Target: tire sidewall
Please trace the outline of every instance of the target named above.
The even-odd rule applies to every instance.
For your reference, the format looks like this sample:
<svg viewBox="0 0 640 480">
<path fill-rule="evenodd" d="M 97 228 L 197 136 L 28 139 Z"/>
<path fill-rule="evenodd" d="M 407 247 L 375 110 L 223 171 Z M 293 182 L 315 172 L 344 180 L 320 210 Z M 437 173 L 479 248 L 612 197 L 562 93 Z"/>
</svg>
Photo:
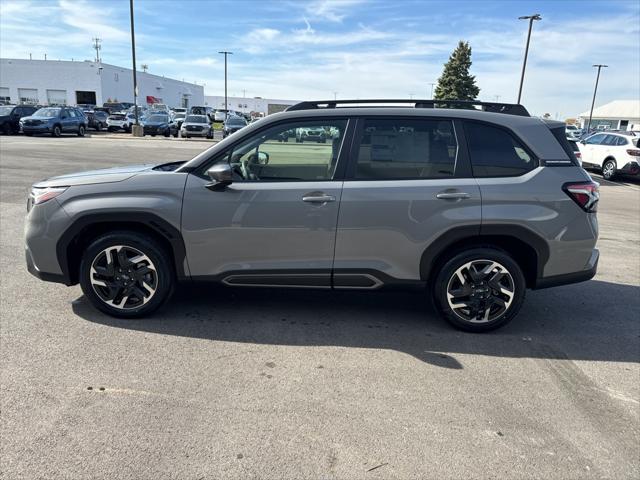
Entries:
<svg viewBox="0 0 640 480">
<path fill-rule="evenodd" d="M 60 127 L 56 125 L 53 129 L 52 134 L 53 137 L 60 137 L 61 135 L 61 129 Z"/>
<path fill-rule="evenodd" d="M 471 249 L 454 254 L 442 267 L 435 278 L 433 293 L 434 303 L 441 316 L 457 328 L 472 332 L 483 332 L 498 328 L 508 323 L 518 314 L 525 297 L 526 283 L 522 270 L 512 257 L 502 250 L 489 247 L 480 247 Z M 504 266 L 509 272 L 513 278 L 515 291 L 512 303 L 504 315 L 488 323 L 473 323 L 467 322 L 457 316 L 449 306 L 447 298 L 447 289 L 450 278 L 459 267 L 471 261 L 480 259 L 494 260 Z"/>
<path fill-rule="evenodd" d="M 85 251 L 80 266 L 80 283 L 83 293 L 96 308 L 109 315 L 122 318 L 134 318 L 148 315 L 163 305 L 172 295 L 175 284 L 175 276 L 173 267 L 169 260 L 170 256 L 154 239 L 146 235 L 133 232 L 114 232 L 102 236 L 93 241 Z M 95 292 L 90 280 L 90 270 L 95 257 L 105 248 L 115 245 L 123 245 L 133 247 L 148 256 L 155 266 L 158 277 L 158 285 L 153 298 L 143 305 L 135 309 L 125 310 L 115 308 L 103 302 Z"/>
<path fill-rule="evenodd" d="M 603 165 L 602 172 L 603 178 L 607 179 L 605 180 L 610 180 L 615 177 L 616 170 L 617 168 L 616 162 L 610 159 L 605 161 Z M 607 164 L 612 164 L 613 168 L 612 172 L 609 176 L 605 175 L 605 169 Z"/>
<path fill-rule="evenodd" d="M 81 125 L 80 125 L 78 129 L 78 136 L 80 137 L 84 137 L 85 133 L 85 127 Z"/>
</svg>

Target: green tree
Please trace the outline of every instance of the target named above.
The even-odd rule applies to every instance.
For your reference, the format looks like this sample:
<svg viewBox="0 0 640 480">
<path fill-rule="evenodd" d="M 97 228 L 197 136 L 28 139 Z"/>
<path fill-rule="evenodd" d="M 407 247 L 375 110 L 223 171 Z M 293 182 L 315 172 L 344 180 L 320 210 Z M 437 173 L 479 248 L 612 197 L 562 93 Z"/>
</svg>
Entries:
<svg viewBox="0 0 640 480">
<path fill-rule="evenodd" d="M 475 100 L 480 91 L 475 82 L 475 76 L 469 74 L 469 69 L 472 64 L 471 57 L 471 48 L 468 42 L 459 41 L 458 45 L 449 58 L 448 62 L 444 66 L 443 72 L 436 86 L 434 98 L 437 100 Z"/>
</svg>

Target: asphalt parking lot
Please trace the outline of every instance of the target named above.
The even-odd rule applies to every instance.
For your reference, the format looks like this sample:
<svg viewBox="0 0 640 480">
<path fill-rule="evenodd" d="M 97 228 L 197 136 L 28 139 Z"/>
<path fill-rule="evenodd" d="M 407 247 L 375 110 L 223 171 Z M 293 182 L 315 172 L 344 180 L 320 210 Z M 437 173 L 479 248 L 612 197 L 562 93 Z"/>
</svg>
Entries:
<svg viewBox="0 0 640 480">
<path fill-rule="evenodd" d="M 52 175 L 117 165 L 189 159 L 212 142 L 124 138 L 95 135 L 90 138 L 0 137 L 0 301 L 1 419 L 0 478 L 119 478 L 190 479 L 247 478 L 461 479 L 478 478 L 631 479 L 640 475 L 640 183 L 602 181 L 599 215 L 601 260 L 597 278 L 582 284 L 529 292 L 520 316 L 507 327 L 491 334 L 477 335 L 455 331 L 437 317 L 419 293 L 371 293 L 225 289 L 202 286 L 181 288 L 171 304 L 152 318 L 130 321 L 112 319 L 91 308 L 79 288 L 41 282 L 27 273 L 23 256 L 22 233 L 28 187 L 32 182 Z"/>
</svg>

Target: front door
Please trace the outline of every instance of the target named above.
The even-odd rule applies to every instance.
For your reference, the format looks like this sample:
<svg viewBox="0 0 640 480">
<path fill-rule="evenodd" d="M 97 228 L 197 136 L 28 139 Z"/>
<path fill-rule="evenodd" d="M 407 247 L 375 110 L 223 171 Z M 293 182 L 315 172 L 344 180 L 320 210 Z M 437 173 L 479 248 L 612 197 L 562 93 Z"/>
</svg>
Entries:
<svg viewBox="0 0 640 480">
<path fill-rule="evenodd" d="M 330 287 L 332 263 L 342 181 L 335 179 L 341 163 L 341 147 L 347 131 L 347 119 L 288 122 L 264 129 L 249 136 L 241 137 L 242 132 L 236 133 L 241 139 L 226 150 L 218 154 L 200 170 L 189 175 L 184 196 L 182 226 L 190 271 L 194 278 L 214 278 L 233 285 L 280 285 Z M 219 162 L 229 163 L 234 172 L 234 182 L 222 190 L 214 191 L 206 187 L 211 181 L 206 174 L 207 169 Z M 297 129 L 321 129 L 324 133 L 314 142 L 298 143 L 294 141 Z"/>
<path fill-rule="evenodd" d="M 481 217 L 481 203 L 479 187 L 470 174 L 468 159 L 458 147 L 461 141 L 456 122 L 447 119 L 387 117 L 372 117 L 359 120 L 354 146 L 342 193 L 335 254 L 333 284 L 335 288 L 350 288 L 373 289 L 389 281 L 421 281 L 421 260 L 426 249 L 439 237 L 454 227 L 465 228 L 467 232 L 479 233 Z"/>
</svg>

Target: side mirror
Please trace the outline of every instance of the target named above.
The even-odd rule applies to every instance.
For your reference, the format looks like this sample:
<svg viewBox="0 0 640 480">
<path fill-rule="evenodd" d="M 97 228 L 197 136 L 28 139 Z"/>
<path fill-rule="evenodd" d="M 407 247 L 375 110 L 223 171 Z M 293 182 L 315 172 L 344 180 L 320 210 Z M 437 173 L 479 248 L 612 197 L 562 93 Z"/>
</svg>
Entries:
<svg viewBox="0 0 640 480">
<path fill-rule="evenodd" d="M 269 154 L 265 152 L 258 152 L 258 154 L 257 163 L 260 165 L 267 165 L 269 162 Z"/>
<path fill-rule="evenodd" d="M 586 141 L 585 140 L 581 140 L 580 143 L 584 145 L 586 144 Z"/>
<path fill-rule="evenodd" d="M 213 166 L 206 172 L 212 182 L 206 185 L 206 189 L 207 188 L 213 191 L 219 191 L 224 190 L 227 186 L 231 184 L 233 180 L 233 175 L 232 170 L 230 165 L 226 163 L 220 163 Z"/>
</svg>

